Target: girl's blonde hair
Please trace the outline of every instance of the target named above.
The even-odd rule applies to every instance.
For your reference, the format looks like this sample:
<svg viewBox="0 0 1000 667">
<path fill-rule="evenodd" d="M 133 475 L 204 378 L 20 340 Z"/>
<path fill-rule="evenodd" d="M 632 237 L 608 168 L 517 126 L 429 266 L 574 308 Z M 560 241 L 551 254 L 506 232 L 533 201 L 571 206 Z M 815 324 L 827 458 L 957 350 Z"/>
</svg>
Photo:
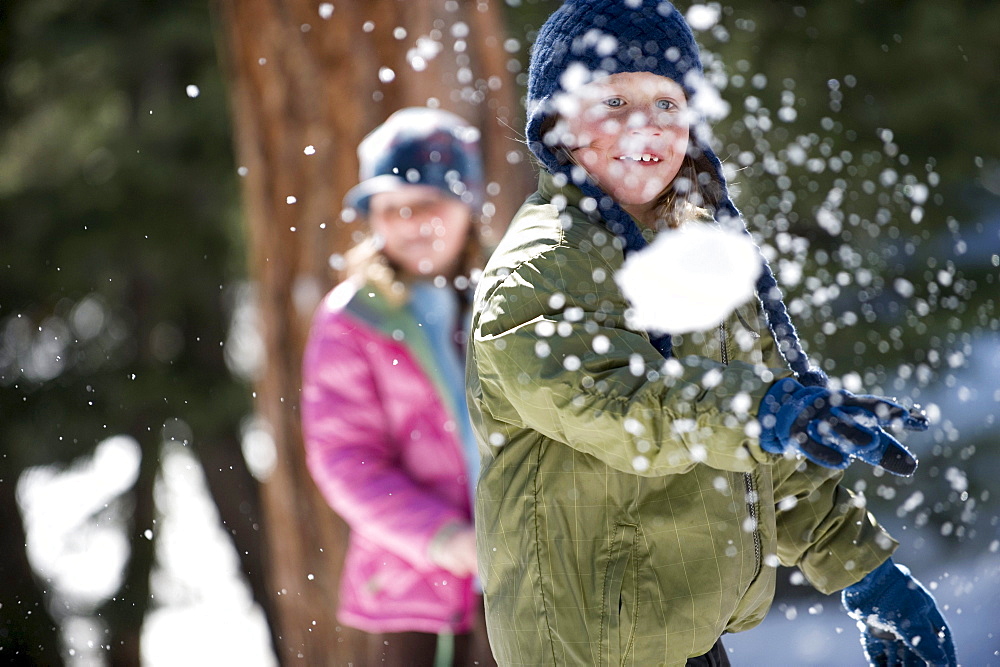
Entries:
<svg viewBox="0 0 1000 667">
<path fill-rule="evenodd" d="M 369 232 L 361 241 L 345 253 L 344 278 L 370 284 L 381 292 L 391 304 L 398 306 L 404 304 L 409 297 L 408 281 L 393 264 L 382 250 L 382 244 L 376 236 Z M 485 264 L 485 254 L 479 235 L 480 224 L 477 216 L 470 213 L 470 224 L 467 238 L 461 254 L 459 264 L 452 282 L 456 287 L 471 286 Z"/>
<path fill-rule="evenodd" d="M 663 220 L 667 227 L 673 229 L 679 227 L 686 221 L 696 217 L 702 218 L 707 215 L 711 217 L 705 208 L 705 198 L 702 193 L 700 185 L 699 173 L 694 160 L 690 155 L 686 155 L 677 173 L 671 182 L 657 198 L 656 214 L 657 220 Z"/>
</svg>

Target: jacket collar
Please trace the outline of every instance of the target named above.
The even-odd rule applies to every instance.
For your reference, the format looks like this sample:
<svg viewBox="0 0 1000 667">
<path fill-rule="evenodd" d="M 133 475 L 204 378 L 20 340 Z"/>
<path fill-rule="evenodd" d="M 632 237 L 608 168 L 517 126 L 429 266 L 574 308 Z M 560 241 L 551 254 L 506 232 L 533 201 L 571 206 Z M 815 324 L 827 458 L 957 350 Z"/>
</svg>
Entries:
<svg viewBox="0 0 1000 667">
<path fill-rule="evenodd" d="M 566 176 L 562 174 L 554 175 L 546 170 L 541 170 L 539 174 L 538 191 L 539 195 L 549 203 L 555 203 L 560 197 L 565 199 L 565 205 L 576 208 L 586 215 L 591 222 L 602 222 L 600 215 L 594 210 L 589 211 L 581 204 L 587 196 L 576 184 L 566 182 Z"/>
<path fill-rule="evenodd" d="M 364 283 L 358 288 L 345 307 L 346 311 L 375 329 L 388 338 L 407 347 L 416 362 L 437 390 L 440 397 L 449 397 L 449 384 L 435 360 L 435 354 L 425 328 L 420 324 L 407 304 L 397 305 L 390 301 L 382 292 L 380 288 L 371 283 Z M 458 415 L 451 401 L 443 401 L 454 418 Z"/>
<path fill-rule="evenodd" d="M 563 197 L 567 205 L 578 209 L 582 212 L 593 222 L 603 222 L 596 212 L 587 213 L 581 203 L 587 196 L 579 187 L 571 183 L 560 185 L 559 181 L 565 178 L 561 175 L 555 176 L 547 171 L 542 170 L 539 175 L 538 193 L 542 198 L 551 203 L 558 197 Z M 691 222 L 699 222 L 716 226 L 719 224 L 706 209 L 697 208 L 695 216 L 691 218 Z M 628 216 L 639 229 L 646 243 L 650 243 L 656 235 L 656 231 L 639 225 L 632 217 Z"/>
</svg>

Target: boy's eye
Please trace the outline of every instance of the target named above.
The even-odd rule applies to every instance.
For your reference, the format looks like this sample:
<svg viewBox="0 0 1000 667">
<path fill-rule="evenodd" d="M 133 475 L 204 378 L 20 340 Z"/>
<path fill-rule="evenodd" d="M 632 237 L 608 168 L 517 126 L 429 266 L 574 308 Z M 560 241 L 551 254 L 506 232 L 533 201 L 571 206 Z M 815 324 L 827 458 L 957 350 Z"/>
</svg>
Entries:
<svg viewBox="0 0 1000 667">
<path fill-rule="evenodd" d="M 656 104 L 657 108 L 664 110 L 669 110 L 675 107 L 675 104 L 669 100 L 661 99 L 662 100 L 657 100 Z"/>
<path fill-rule="evenodd" d="M 604 103 L 607 107 L 614 108 L 620 107 L 624 105 L 624 100 L 619 97 L 613 97 L 605 100 Z"/>
</svg>

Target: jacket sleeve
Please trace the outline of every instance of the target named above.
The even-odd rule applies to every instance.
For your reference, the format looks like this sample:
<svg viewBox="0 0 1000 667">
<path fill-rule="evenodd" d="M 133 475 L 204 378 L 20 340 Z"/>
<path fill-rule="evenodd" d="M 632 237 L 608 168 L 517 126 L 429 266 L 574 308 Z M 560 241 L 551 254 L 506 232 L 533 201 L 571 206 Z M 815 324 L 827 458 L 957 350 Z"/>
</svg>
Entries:
<svg viewBox="0 0 1000 667">
<path fill-rule="evenodd" d="M 319 489 L 328 503 L 348 524 L 352 530 L 424 570 L 435 567 L 428 557 L 429 546 L 434 537 L 445 525 L 456 522 L 469 523 L 463 511 L 422 487 L 399 466 L 399 445 L 387 430 L 379 392 L 374 381 L 366 354 L 354 330 L 359 326 L 342 315 L 326 316 L 314 320 L 304 357 L 302 401 L 302 422 L 308 467 Z"/>
<path fill-rule="evenodd" d="M 843 471 L 830 469 L 799 459 L 784 459 L 775 466 L 774 473 L 778 551 L 779 562 L 786 566 L 797 566 L 812 585 L 823 593 L 832 593 L 858 581 L 888 558 L 898 545 L 867 510 L 863 497 L 857 496 L 841 484 Z"/>
<path fill-rule="evenodd" d="M 798 567 L 814 587 L 826 594 L 839 590 L 859 580 L 889 557 L 898 545 L 884 530 L 867 510 L 863 500 L 841 485 L 844 472 L 819 466 L 799 457 L 782 458 L 775 462 L 773 473 L 778 552 L 779 563 L 789 567 Z M 763 327 L 764 334 L 760 343 L 765 364 L 776 364 L 779 359 L 777 346 L 772 335 Z"/>
<path fill-rule="evenodd" d="M 470 362 L 474 365 L 483 407 L 496 420 L 532 430 L 591 455 L 617 470 L 649 477 L 684 472 L 699 461 L 720 470 L 745 472 L 774 457 L 761 449 L 756 437 L 755 407 L 771 382 L 787 371 L 775 371 L 738 362 L 726 366 L 701 357 L 664 360 L 645 335 L 627 327 L 624 316 L 627 304 L 613 280 L 614 268 L 598 253 L 560 244 L 518 264 L 490 286 L 484 283 L 474 326 Z"/>
</svg>

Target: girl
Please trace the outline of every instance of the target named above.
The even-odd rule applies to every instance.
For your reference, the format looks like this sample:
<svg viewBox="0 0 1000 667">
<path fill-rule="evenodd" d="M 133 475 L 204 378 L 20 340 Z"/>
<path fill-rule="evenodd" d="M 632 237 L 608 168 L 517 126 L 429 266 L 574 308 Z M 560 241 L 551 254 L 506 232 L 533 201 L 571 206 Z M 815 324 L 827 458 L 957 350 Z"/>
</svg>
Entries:
<svg viewBox="0 0 1000 667">
<path fill-rule="evenodd" d="M 326 499 L 350 526 L 351 532 L 340 586 L 338 620 L 370 634 L 369 657 L 373 663 L 414 665 L 492 663 L 482 623 L 482 601 L 475 582 L 476 556 L 471 497 L 479 461 L 464 399 L 464 373 L 461 362 L 463 296 L 469 289 L 469 272 L 480 252 L 472 213 L 481 202 L 482 174 L 476 131 L 452 113 L 412 107 L 395 113 L 359 145 L 361 182 L 347 194 L 346 203 L 366 217 L 373 234 L 348 254 L 348 279 L 329 293 L 315 314 L 304 358 L 303 423 L 308 467 Z M 454 633 L 453 647 L 445 640 Z"/>
<path fill-rule="evenodd" d="M 477 497 L 480 573 L 484 583 L 490 641 L 499 664 L 729 664 L 720 636 L 753 627 L 764 618 L 773 597 L 776 565 L 796 566 L 822 592 L 845 589 L 845 604 L 861 623 L 870 659 L 911 657 L 954 664 L 950 634 L 930 595 L 888 557 L 897 544 L 839 481 L 852 457 L 908 475 L 916 462 L 882 427 L 899 424 L 918 430 L 927 423 L 889 400 L 828 391 L 823 373 L 809 366 L 766 263 L 754 299 L 710 330 L 679 336 L 654 336 L 627 326 L 627 302 L 612 279 L 628 253 L 641 249 L 663 228 L 702 224 L 744 227 L 695 111 L 702 82 L 700 58 L 691 31 L 673 5 L 661 0 L 569 0 L 543 25 L 533 49 L 529 75 L 527 141 L 542 165 L 538 189 L 516 216 L 477 287 L 467 375 L 470 409 L 484 459 Z"/>
</svg>

